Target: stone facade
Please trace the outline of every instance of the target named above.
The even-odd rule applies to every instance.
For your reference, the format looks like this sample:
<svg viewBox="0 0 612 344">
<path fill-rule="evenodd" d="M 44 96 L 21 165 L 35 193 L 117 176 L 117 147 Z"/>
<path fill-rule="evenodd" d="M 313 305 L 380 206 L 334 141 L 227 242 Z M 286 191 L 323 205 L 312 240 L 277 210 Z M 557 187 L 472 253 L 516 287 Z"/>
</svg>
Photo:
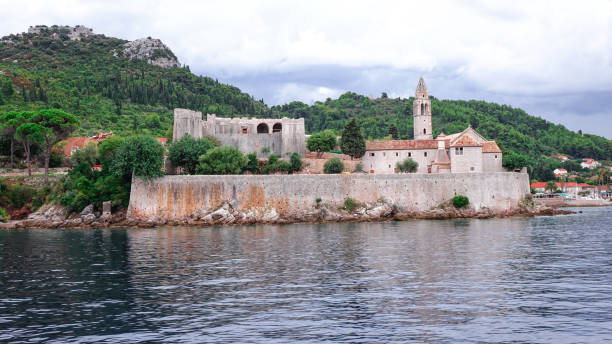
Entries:
<svg viewBox="0 0 612 344">
<path fill-rule="evenodd" d="M 297 119 L 284 118 L 280 119 L 238 118 L 220 118 L 213 114 L 207 114 L 206 120 L 202 120 L 202 113 L 185 109 L 174 109 L 174 118 L 173 139 L 176 140 L 187 134 L 195 138 L 201 138 L 208 135 L 215 137 L 225 146 L 234 146 L 246 154 L 255 153 L 260 157 L 266 157 L 273 153 L 284 158 L 295 152 L 304 158 L 306 154 L 305 127 L 303 118 Z"/>
<path fill-rule="evenodd" d="M 321 198 L 321 204 L 334 210 L 340 207 L 348 196 L 362 203 L 375 203 L 382 199 L 392 204 L 401 212 L 416 212 L 427 211 L 451 199 L 456 195 L 466 195 L 469 199 L 471 208 L 477 210 L 486 208 L 496 212 L 503 212 L 518 207 L 521 200 L 530 192 L 528 175 L 524 173 L 501 172 L 495 173 L 415 174 L 376 175 L 368 174 L 338 175 L 268 175 L 170 176 L 149 180 L 133 179 L 127 218 L 136 219 L 156 218 L 166 220 L 186 220 L 217 209 L 224 203 L 231 204 L 234 209 L 245 212 L 262 213 L 274 212 L 285 218 L 300 218 L 315 207 L 317 198 Z"/>
<path fill-rule="evenodd" d="M 395 165 L 409 157 L 418 163 L 417 173 L 465 173 L 502 172 L 502 152 L 494 141 L 489 141 L 476 132 L 473 128 L 469 127 L 462 132 L 450 135 L 442 133 L 433 139 L 432 133 L 431 110 L 431 103 L 424 81 L 421 77 L 416 88 L 413 110 L 414 120 L 414 134 L 415 140 L 402 140 L 370 141 L 366 142 L 366 152 L 363 158 L 363 169 L 372 173 L 382 174 L 399 173 Z"/>
</svg>

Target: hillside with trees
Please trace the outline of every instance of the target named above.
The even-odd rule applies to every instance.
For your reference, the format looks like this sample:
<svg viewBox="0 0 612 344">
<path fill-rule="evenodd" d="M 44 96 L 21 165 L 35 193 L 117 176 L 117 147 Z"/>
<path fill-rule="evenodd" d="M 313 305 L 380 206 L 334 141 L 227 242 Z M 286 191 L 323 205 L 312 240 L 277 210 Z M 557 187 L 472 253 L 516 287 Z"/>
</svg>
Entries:
<svg viewBox="0 0 612 344">
<path fill-rule="evenodd" d="M 330 130 L 340 133 L 346 124 L 354 118 L 367 139 L 399 138 L 412 139 L 412 98 L 390 98 L 385 94 L 375 99 L 347 91 L 339 97 L 310 105 L 298 101 L 270 107 L 233 86 L 220 83 L 211 77 L 193 75 L 187 66 L 166 68 L 150 64 L 143 60 L 124 58 L 122 52 L 127 41 L 97 34 L 74 39 L 65 27 L 53 26 L 31 33 L 15 34 L 0 38 L 0 114 L 10 111 L 23 111 L 53 108 L 73 114 L 78 118 L 78 127 L 71 135 L 92 135 L 98 131 L 111 131 L 122 136 L 141 134 L 157 136 L 171 136 L 172 108 L 180 107 L 216 114 L 222 117 L 236 116 L 305 118 L 306 131 L 310 134 Z M 434 135 L 457 133 L 470 125 L 487 138 L 496 141 L 505 153 L 514 153 L 517 161 L 527 161 L 533 175 L 543 179 L 550 169 L 558 164 L 549 157 L 560 152 L 576 159 L 586 157 L 602 160 L 612 160 L 612 141 L 599 136 L 570 131 L 565 127 L 528 114 L 520 109 L 483 101 L 441 100 L 431 97 Z M 169 50 L 154 50 L 152 57 L 176 58 L 174 54 Z M 11 144 L 5 134 L 0 146 L 7 156 Z"/>
<path fill-rule="evenodd" d="M 91 135 L 100 130 L 111 131 L 121 135 L 141 133 L 163 136 L 172 124 L 172 108 L 180 107 L 227 116 L 242 114 L 264 114 L 268 109 L 263 103 L 242 92 L 238 88 L 220 83 L 212 78 L 192 74 L 187 66 L 164 68 L 136 59 L 129 60 L 121 55 L 125 40 L 93 34 L 79 40 L 71 39 L 68 27 L 52 26 L 35 33 L 13 34 L 0 39 L 0 113 L 12 110 L 36 110 L 44 108 L 56 108 L 76 115 L 79 120 L 79 128 L 74 135 Z M 154 55 L 173 57 L 173 52 L 156 50 Z"/>
</svg>

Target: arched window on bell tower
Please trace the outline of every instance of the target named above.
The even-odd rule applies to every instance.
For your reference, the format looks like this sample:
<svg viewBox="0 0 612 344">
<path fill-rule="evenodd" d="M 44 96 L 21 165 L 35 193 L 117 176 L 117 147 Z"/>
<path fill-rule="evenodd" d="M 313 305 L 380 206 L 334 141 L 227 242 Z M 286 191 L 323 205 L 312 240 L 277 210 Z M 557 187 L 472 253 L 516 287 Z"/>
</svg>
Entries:
<svg viewBox="0 0 612 344">
<path fill-rule="evenodd" d="M 421 103 L 421 108 L 420 115 L 425 115 L 425 104 Z"/>
</svg>

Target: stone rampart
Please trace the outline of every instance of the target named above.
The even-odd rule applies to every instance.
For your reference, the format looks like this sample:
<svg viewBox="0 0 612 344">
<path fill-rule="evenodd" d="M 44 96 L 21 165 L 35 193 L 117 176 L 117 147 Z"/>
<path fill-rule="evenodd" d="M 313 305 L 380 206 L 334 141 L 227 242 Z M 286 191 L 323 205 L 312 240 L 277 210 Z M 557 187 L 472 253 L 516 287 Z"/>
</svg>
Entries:
<svg viewBox="0 0 612 344">
<path fill-rule="evenodd" d="M 231 208 L 244 212 L 252 211 L 263 212 L 272 210 L 282 218 L 296 219 L 315 208 L 317 197 L 321 200 L 318 204 L 334 209 L 340 207 L 346 198 L 350 197 L 362 203 L 375 203 L 381 199 L 389 200 L 401 212 L 413 212 L 427 211 L 449 200 L 456 195 L 464 195 L 469 198 L 471 207 L 477 211 L 486 207 L 495 212 L 503 212 L 518 207 L 520 202 L 530 190 L 527 173 L 498 172 L 494 173 L 424 174 L 362 175 L 279 175 L 167 176 L 149 181 L 137 179 L 132 183 L 128 218 L 135 220 L 154 218 L 170 221 L 180 221 L 192 218 L 201 218 L 205 214 L 220 208 L 224 204 L 231 204 Z"/>
</svg>

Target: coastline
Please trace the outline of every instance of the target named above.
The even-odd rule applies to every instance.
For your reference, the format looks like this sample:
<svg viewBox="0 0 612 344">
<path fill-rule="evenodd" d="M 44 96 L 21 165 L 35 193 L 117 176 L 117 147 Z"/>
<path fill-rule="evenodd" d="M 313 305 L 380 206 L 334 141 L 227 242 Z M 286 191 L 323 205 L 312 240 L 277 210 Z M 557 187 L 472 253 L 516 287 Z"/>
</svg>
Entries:
<svg viewBox="0 0 612 344">
<path fill-rule="evenodd" d="M 452 219 L 483 219 L 513 217 L 551 216 L 576 213 L 574 211 L 533 204 L 520 206 L 503 212 L 495 212 L 488 209 L 475 210 L 470 208 L 462 209 L 457 209 L 448 204 L 429 210 L 416 212 L 400 212 L 393 204 L 380 202 L 361 206 L 356 208 L 352 211 L 340 210 L 331 210 L 322 206 L 303 213 L 301 216 L 293 216 L 287 217 L 281 216 L 272 209 L 268 211 L 243 213 L 234 208 L 226 201 L 220 208 L 209 213 L 202 217 L 192 217 L 179 220 L 164 220 L 158 217 L 143 219 L 127 218 L 125 209 L 110 216 L 96 216 L 96 214 L 80 214 L 67 217 L 65 209 L 56 205 L 46 205 L 37 212 L 30 215 L 27 219 L 10 221 L 6 223 L 0 223 L 0 229 L 25 229 L 29 228 L 50 229 L 93 229 L 113 227 L 145 227 L 149 228 L 161 226 L 203 226 L 259 224 L 329 223 L 340 222 L 370 222 L 407 221 L 417 219 L 429 219 L 433 220 Z"/>
</svg>

